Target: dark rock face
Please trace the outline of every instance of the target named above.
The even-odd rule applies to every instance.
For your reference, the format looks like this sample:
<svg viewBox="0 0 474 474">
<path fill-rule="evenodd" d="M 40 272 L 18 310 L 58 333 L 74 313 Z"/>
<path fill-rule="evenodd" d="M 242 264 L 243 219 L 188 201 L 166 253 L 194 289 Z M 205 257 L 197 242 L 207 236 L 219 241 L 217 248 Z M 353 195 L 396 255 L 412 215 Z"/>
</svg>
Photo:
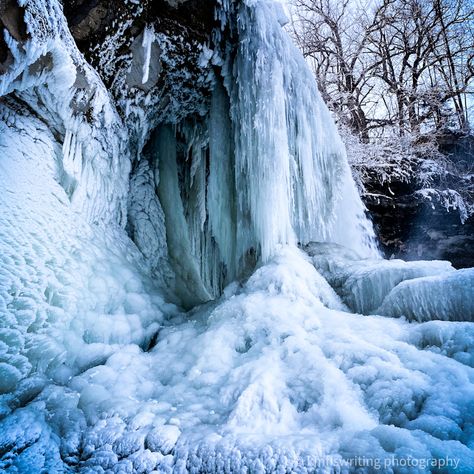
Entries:
<svg viewBox="0 0 474 474">
<path fill-rule="evenodd" d="M 0 74 L 6 71 L 12 62 L 12 57 L 4 38 L 3 31 L 5 29 L 15 40 L 20 41 L 25 40 L 27 36 L 26 26 L 24 22 L 24 8 L 19 6 L 14 0 L 0 0 L 0 32 L 2 32 L 0 35 Z"/>
<path fill-rule="evenodd" d="M 159 25 L 158 30 L 165 32 L 170 35 L 174 33 L 184 33 L 186 37 L 202 41 L 207 39 L 214 25 L 214 16 L 215 0 L 150 0 L 142 2 L 138 5 L 110 0 L 71 0 L 64 2 L 64 13 L 67 19 L 72 34 L 79 48 L 85 55 L 87 59 L 93 59 L 92 50 L 103 43 L 110 31 L 116 30 L 127 21 L 131 22 L 122 38 L 124 41 L 129 37 L 136 37 L 147 23 L 155 23 Z"/>
<path fill-rule="evenodd" d="M 89 63 L 95 69 L 110 92 L 120 113 L 131 130 L 131 141 L 138 150 L 144 145 L 140 141 L 141 131 L 130 125 L 132 121 L 141 122 L 144 110 L 150 130 L 158 123 L 176 123 L 186 117 L 198 115 L 207 107 L 210 96 L 210 82 L 208 77 L 213 68 L 209 60 L 205 65 L 201 58 L 208 44 L 212 49 L 212 34 L 216 24 L 215 16 L 216 0 L 146 0 L 138 2 L 118 2 L 111 0 L 64 0 L 63 6 L 68 25 L 78 48 Z M 145 58 L 144 35 L 151 28 L 153 39 L 150 47 L 148 63 Z M 143 73 L 145 62 L 147 73 Z"/>
<path fill-rule="evenodd" d="M 453 209 L 447 210 L 436 198 L 431 201 L 419 195 L 420 185 L 415 179 L 410 182 L 393 181 L 383 184 L 374 180 L 365 184 L 368 192 L 378 197 L 366 196 L 364 200 L 370 214 L 383 251 L 387 257 L 395 257 L 409 260 L 422 259 L 445 259 L 451 261 L 455 267 L 461 268 L 474 266 L 474 216 L 469 217 L 463 224 L 458 210 Z M 440 138 L 440 149 L 449 159 L 454 164 L 463 171 L 462 179 L 452 175 L 448 176 L 448 187 L 455 190 L 461 187 L 474 189 L 474 177 L 469 174 L 474 165 L 474 138 L 450 134 Z"/>
<path fill-rule="evenodd" d="M 366 200 L 365 204 L 369 211 L 381 244 L 382 249 L 387 257 L 394 257 L 408 260 L 431 259 L 445 259 L 451 261 L 456 268 L 474 267 L 474 221 L 472 217 L 462 224 L 456 211 L 449 212 L 438 204 L 430 205 L 416 200 L 411 193 L 401 195 L 395 195 L 392 199 Z"/>
<path fill-rule="evenodd" d="M 70 27 L 70 30 L 76 41 L 85 43 L 89 41 L 109 24 L 113 23 L 114 17 L 117 13 L 117 9 L 111 9 L 111 2 L 95 0 L 73 0 L 64 4 L 64 11 Z"/>
<path fill-rule="evenodd" d="M 10 35 L 15 39 L 19 41 L 26 39 L 27 35 L 26 26 L 23 19 L 24 17 L 24 8 L 19 6 L 14 0 L 0 0 L 0 25 L 2 28 L 6 28 Z"/>
</svg>

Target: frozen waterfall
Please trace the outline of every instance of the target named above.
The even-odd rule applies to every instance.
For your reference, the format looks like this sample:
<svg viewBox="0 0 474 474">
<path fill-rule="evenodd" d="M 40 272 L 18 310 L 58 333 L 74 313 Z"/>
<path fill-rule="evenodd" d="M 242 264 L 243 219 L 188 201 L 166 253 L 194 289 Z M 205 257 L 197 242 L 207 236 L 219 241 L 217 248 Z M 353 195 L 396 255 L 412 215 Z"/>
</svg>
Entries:
<svg viewBox="0 0 474 474">
<path fill-rule="evenodd" d="M 474 472 L 474 280 L 473 270 L 456 271 L 449 262 L 383 261 L 376 248 L 373 231 L 355 187 L 340 138 L 305 61 L 282 28 L 285 20 L 281 3 L 270 0 L 215 0 L 214 29 L 204 38 L 179 26 L 173 31 L 146 2 L 123 2 L 126 13 L 88 62 L 72 36 L 58 0 L 22 0 L 6 21 L 0 4 L 0 26 L 8 52 L 0 70 L 0 471 L 8 473 L 275 473 Z M 170 10 L 175 16 L 188 2 L 171 2 Z M 13 21 L 24 22 L 24 28 L 12 28 Z"/>
<path fill-rule="evenodd" d="M 281 6 L 272 2 L 259 2 L 254 6 L 241 5 L 238 12 L 237 33 L 240 42 L 234 57 L 225 59 L 222 76 L 216 78 L 208 117 L 194 123 L 179 124 L 175 132 L 176 138 L 170 136 L 171 130 L 157 132 L 160 139 L 153 138 L 153 161 L 167 164 L 159 171 L 166 174 L 159 187 L 160 198 L 173 235 L 168 235 L 168 243 L 175 270 L 185 286 L 194 288 L 197 292 L 189 301 L 192 305 L 210 298 L 206 293 L 217 296 L 226 284 L 252 270 L 257 262 L 268 262 L 280 245 L 306 244 L 311 241 L 329 241 L 344 245 L 365 257 L 378 257 L 371 224 L 364 215 L 364 208 L 355 187 L 346 158 L 345 150 L 329 112 L 322 100 L 313 77 L 303 58 L 280 27 Z M 196 279 L 196 271 L 200 272 L 200 283 Z M 178 174 L 183 177 L 178 184 Z"/>
</svg>

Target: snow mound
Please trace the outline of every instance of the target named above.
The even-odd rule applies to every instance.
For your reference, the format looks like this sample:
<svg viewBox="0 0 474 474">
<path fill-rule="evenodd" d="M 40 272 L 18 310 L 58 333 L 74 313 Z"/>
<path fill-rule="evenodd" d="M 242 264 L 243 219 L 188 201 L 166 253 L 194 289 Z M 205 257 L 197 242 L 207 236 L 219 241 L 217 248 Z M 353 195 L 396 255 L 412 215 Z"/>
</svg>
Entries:
<svg viewBox="0 0 474 474">
<path fill-rule="evenodd" d="M 429 350 L 449 357 L 455 359 L 464 364 L 474 368 L 474 325 L 467 322 L 456 322 L 432 321 L 414 326 L 410 336 L 410 343 L 421 349 Z"/>
<path fill-rule="evenodd" d="M 470 446 L 474 430 L 471 406 L 474 393 L 472 371 L 461 354 L 464 348 L 472 353 L 473 330 L 440 322 L 436 330 L 445 342 L 427 341 L 433 329 L 430 325 L 413 325 L 402 319 L 355 315 L 326 307 L 320 300 L 324 299 L 335 308 L 341 307 L 337 299 L 302 253 L 290 248 L 282 248 L 276 257 L 255 272 L 244 286 L 230 286 L 220 301 L 198 308 L 185 319 L 179 317 L 164 324 L 152 352 L 144 353 L 130 346 L 111 356 L 104 365 L 92 368 L 72 379 L 68 387 L 78 393 L 79 407 L 87 421 L 82 443 L 84 454 L 73 453 L 81 470 L 91 466 L 113 466 L 116 471 L 150 461 L 159 472 L 239 472 L 246 469 L 255 472 L 324 472 L 338 465 L 350 472 L 352 463 L 385 463 L 390 467 L 411 457 L 427 459 L 456 458 L 459 472 L 470 472 L 474 467 L 474 458 Z M 363 472 L 372 472 L 367 465 L 359 465 Z M 60 442 L 73 446 L 66 435 Z M 418 469 L 413 472 L 426 472 L 430 469 Z"/>
<path fill-rule="evenodd" d="M 291 247 L 281 247 L 274 258 L 255 272 L 244 285 L 231 284 L 219 300 L 196 309 L 186 316 L 178 314 L 161 322 L 155 346 L 146 353 L 133 341 L 107 347 L 111 351 L 101 360 L 48 384 L 44 381 L 34 392 L 17 389 L 17 399 L 34 400 L 0 421 L 0 448 L 6 455 L 0 459 L 0 467 L 7 472 L 61 472 L 65 465 L 77 472 L 235 473 L 240 471 L 322 473 L 339 467 L 341 472 L 374 472 L 373 465 L 399 472 L 397 466 L 414 457 L 425 465 L 412 472 L 430 472 L 429 461 L 456 460 L 457 472 L 470 473 L 474 468 L 474 455 L 471 448 L 474 434 L 472 363 L 474 331 L 467 323 L 434 322 L 415 324 L 399 319 L 351 314 L 344 311 L 344 305 L 303 253 Z M 81 346 L 81 351 L 93 352 L 91 346 Z M 107 320 L 113 325 L 115 313 Z"/>
</svg>

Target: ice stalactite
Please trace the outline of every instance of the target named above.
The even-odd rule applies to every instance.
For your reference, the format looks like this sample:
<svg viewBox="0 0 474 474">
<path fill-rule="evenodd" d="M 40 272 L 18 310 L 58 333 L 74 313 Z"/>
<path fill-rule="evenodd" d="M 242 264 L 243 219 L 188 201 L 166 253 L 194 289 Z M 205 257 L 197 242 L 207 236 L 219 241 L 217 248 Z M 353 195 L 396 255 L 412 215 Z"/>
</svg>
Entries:
<svg viewBox="0 0 474 474">
<path fill-rule="evenodd" d="M 159 180 L 159 170 L 151 167 L 148 159 L 144 158 L 135 165 L 130 181 L 129 210 L 127 228 L 135 243 L 148 261 L 151 273 L 156 284 L 163 289 L 174 289 L 176 285 L 176 279 L 170 264 L 166 235 L 165 216 L 156 191 L 156 184 Z"/>
<path fill-rule="evenodd" d="M 189 231 L 180 194 L 176 157 L 177 149 L 176 138 L 173 130 L 168 125 L 155 131 L 156 147 L 153 147 L 159 164 L 159 179 L 158 194 L 165 213 L 166 231 L 169 254 L 178 281 L 176 290 L 186 307 L 191 307 L 201 302 L 212 299 L 202 282 L 196 260 L 193 255 Z"/>
<path fill-rule="evenodd" d="M 153 132 L 146 148 L 148 158 L 155 168 L 154 174 L 157 194 L 164 212 L 167 231 L 167 243 L 171 263 L 177 276 L 175 289 L 186 307 L 218 297 L 224 287 L 241 274 L 237 274 L 236 250 L 237 240 L 243 236 L 238 231 L 234 159 L 232 126 L 229 110 L 229 98 L 221 82 L 217 81 L 211 100 L 208 117 L 171 126 L 161 126 Z M 250 269 L 256 264 L 252 259 Z"/>
<path fill-rule="evenodd" d="M 142 80 L 142 84 L 146 84 L 149 79 L 149 75 L 151 56 L 152 44 L 154 40 L 155 35 L 154 29 L 151 25 L 151 27 L 146 27 L 143 33 L 142 45 L 144 52 L 144 58 L 142 70 L 143 72 Z"/>
<path fill-rule="evenodd" d="M 233 149 L 232 128 L 229 112 L 229 98 L 221 83 L 217 82 L 212 95 L 209 122 L 209 175 L 207 187 L 207 206 L 209 214 L 209 228 L 219 250 L 221 260 L 226 268 L 227 274 L 226 283 L 232 281 L 237 275 L 236 271 L 237 219 L 235 173 L 235 161 Z"/>
</svg>

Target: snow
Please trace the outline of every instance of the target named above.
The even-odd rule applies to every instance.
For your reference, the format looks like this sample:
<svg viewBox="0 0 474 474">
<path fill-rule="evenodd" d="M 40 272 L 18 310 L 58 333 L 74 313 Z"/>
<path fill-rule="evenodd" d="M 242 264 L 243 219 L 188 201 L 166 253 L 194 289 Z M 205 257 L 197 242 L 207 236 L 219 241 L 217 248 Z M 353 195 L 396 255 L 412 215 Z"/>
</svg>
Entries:
<svg viewBox="0 0 474 474">
<path fill-rule="evenodd" d="M 84 218 L 75 211 L 60 183 L 62 150 L 43 122 L 30 115 L 23 116 L 2 104 L 1 111 L 0 148 L 9 152 L 0 154 L 1 180 L 1 207 L 10 211 L 2 214 L 1 232 L 2 274 L 2 317 L 6 326 L 2 340 L 7 343 L 8 366 L 2 366 L 2 375 L 9 373 L 7 380 L 14 386 L 32 371 L 38 374 L 45 373 L 59 380 L 107 357 L 110 352 L 109 346 L 131 342 L 145 344 L 157 329 L 161 316 L 160 305 L 164 303 L 159 295 L 150 293 L 150 284 L 144 276 L 145 268 L 140 256 L 118 229 L 111 228 L 106 234 L 97 226 L 90 226 Z M 83 351 L 86 344 L 91 344 L 90 350 Z"/>
<path fill-rule="evenodd" d="M 1 90 L 16 93 L 0 103 L 0 470 L 11 473 L 108 472 L 210 473 L 261 472 L 409 472 L 402 462 L 418 460 L 410 472 L 431 472 L 431 467 L 465 473 L 473 472 L 474 329 L 471 322 L 473 270 L 455 271 L 448 262 L 405 262 L 380 259 L 331 119 L 304 64 L 281 30 L 281 9 L 266 0 L 239 3 L 239 48 L 233 68 L 228 56 L 223 78 L 216 78 L 209 113 L 200 120 L 157 126 L 139 160 L 132 163 L 130 117 L 122 120 L 102 82 L 73 45 L 57 2 L 28 1 L 28 23 L 34 39 L 20 50 L 12 71 L 18 71 L 50 51 L 54 65 L 17 82 L 15 73 L 5 76 Z M 228 4 L 217 16 L 230 23 L 232 11 Z M 193 309 L 186 312 L 169 300 Z"/>
<path fill-rule="evenodd" d="M 238 472 L 243 468 L 307 472 L 325 472 L 314 468 L 325 458 L 331 466 L 363 455 L 387 462 L 392 458 L 405 460 L 408 455 L 423 458 L 453 456 L 460 461 L 460 472 L 469 472 L 474 464 L 472 453 L 465 445 L 472 433 L 471 403 L 473 391 L 471 369 L 447 351 L 438 351 L 431 333 L 445 334 L 448 341 L 474 339 L 473 328 L 462 323 L 437 322 L 438 328 L 377 316 L 362 317 L 343 312 L 336 296 L 303 254 L 293 248 L 283 247 L 275 258 L 256 272 L 245 285 L 230 292 L 218 302 L 195 310 L 188 318 L 169 321 L 161 328 L 157 344 L 148 354 L 132 346 L 123 347 L 104 362 L 73 377 L 63 390 L 77 394 L 66 416 L 63 396 L 45 391 L 40 398 L 56 414 L 52 424 L 55 431 L 61 422 L 67 426 L 60 443 L 61 450 L 73 449 L 77 428 L 70 425 L 71 412 L 83 425 L 81 469 L 85 472 L 92 466 L 112 466 L 116 473 L 130 465 L 146 464 L 161 472 Z M 34 423 L 32 418 L 21 422 L 23 426 Z"/>
<path fill-rule="evenodd" d="M 7 210 L 0 216 L 0 250 L 2 257 L 0 272 L 0 292 L 1 310 L 0 412 L 3 417 L 9 414 L 3 421 L 1 442 L 5 452 L 12 450 L 19 454 L 1 459 L 2 469 L 17 469 L 21 472 L 38 472 L 43 468 L 50 472 L 60 472 L 62 464 L 59 455 L 59 431 L 52 430 L 45 417 L 49 409 L 41 400 L 19 408 L 56 384 L 64 387 L 76 374 L 102 363 L 113 353 L 129 346 L 146 347 L 159 329 L 165 309 L 167 314 L 173 314 L 173 307 L 165 303 L 147 275 L 147 267 L 142 257 L 120 228 L 91 225 L 75 210 L 60 183 L 62 148 L 42 121 L 27 113 L 23 115 L 3 103 L 0 110 L 0 173 L 0 207 Z M 59 403 L 58 412 L 51 412 L 71 434 L 61 449 L 77 449 L 81 430 L 74 417 L 67 414 L 68 404 L 76 407 L 87 401 L 87 390 L 79 397 L 69 390 L 59 395 L 55 393 L 50 403 Z M 95 401 L 99 395 L 91 387 L 89 391 Z M 84 415 L 78 415 L 79 422 L 85 427 Z M 19 434 L 13 429 L 17 425 L 21 428 Z"/>
<path fill-rule="evenodd" d="M 467 202 L 459 192 L 453 189 L 446 189 L 442 190 L 430 188 L 423 188 L 415 193 L 415 195 L 420 196 L 434 208 L 434 204 L 437 202 L 441 203 L 444 208 L 449 212 L 454 211 L 458 211 L 461 222 L 464 224 L 474 211 L 474 204 Z"/>
</svg>

